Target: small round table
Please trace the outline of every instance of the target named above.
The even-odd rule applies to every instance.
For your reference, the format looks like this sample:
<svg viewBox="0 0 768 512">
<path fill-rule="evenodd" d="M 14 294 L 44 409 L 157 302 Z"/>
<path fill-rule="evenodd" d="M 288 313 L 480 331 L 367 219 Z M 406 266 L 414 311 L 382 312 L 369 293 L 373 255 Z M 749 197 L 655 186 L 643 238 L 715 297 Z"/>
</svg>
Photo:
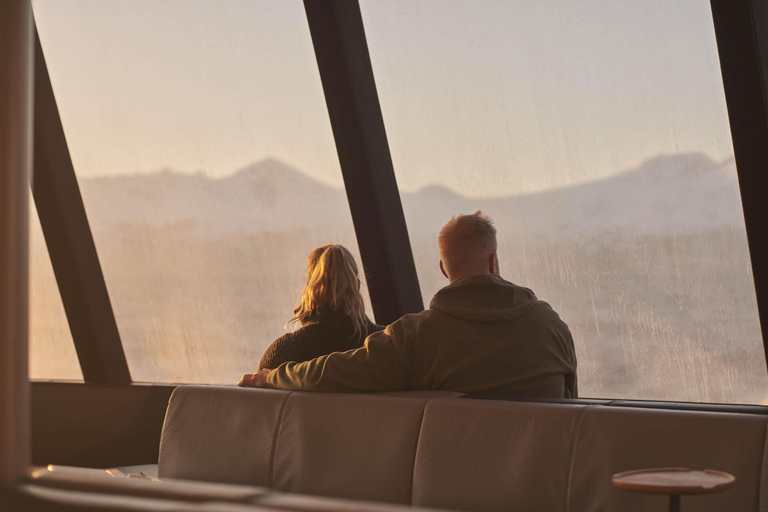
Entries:
<svg viewBox="0 0 768 512">
<path fill-rule="evenodd" d="M 625 490 L 638 492 L 669 495 L 669 512 L 680 512 L 680 495 L 716 493 L 723 491 L 731 487 L 735 481 L 735 477 L 728 473 L 711 470 L 696 471 L 686 468 L 656 468 L 615 473 L 612 477 L 612 482 L 615 487 Z"/>
</svg>

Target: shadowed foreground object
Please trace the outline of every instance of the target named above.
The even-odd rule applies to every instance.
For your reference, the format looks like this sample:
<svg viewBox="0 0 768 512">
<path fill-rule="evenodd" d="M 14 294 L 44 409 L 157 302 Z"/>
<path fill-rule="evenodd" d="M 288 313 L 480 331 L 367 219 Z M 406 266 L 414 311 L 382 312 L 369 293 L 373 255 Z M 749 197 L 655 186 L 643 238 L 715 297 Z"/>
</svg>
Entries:
<svg viewBox="0 0 768 512">
<path fill-rule="evenodd" d="M 12 482 L 25 473 L 29 460 L 29 411 L 28 356 L 28 177 L 31 171 L 32 158 L 33 58 L 33 31 L 31 5 L 28 0 L 5 0 L 0 3 L 0 484 Z"/>
</svg>

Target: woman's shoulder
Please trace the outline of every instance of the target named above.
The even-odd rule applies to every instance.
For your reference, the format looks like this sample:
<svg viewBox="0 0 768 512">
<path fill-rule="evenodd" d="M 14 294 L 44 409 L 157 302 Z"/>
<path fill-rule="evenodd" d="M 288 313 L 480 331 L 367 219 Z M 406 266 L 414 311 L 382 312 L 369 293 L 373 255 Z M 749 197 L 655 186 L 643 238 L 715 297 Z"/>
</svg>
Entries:
<svg viewBox="0 0 768 512">
<path fill-rule="evenodd" d="M 271 346 L 285 346 L 299 344 L 310 339 L 314 339 L 319 335 L 327 331 L 329 326 L 319 322 L 310 322 L 282 335 L 273 342 Z"/>
<path fill-rule="evenodd" d="M 266 349 L 259 366 L 261 368 L 273 368 L 287 361 L 303 362 L 332 352 L 344 351 L 354 347 L 354 343 L 350 346 L 347 339 L 348 334 L 335 323 L 321 321 L 312 321 L 291 332 L 286 333 L 278 338 Z"/>
<path fill-rule="evenodd" d="M 316 329 L 313 324 L 309 324 L 292 331 L 288 332 L 274 340 L 266 349 L 259 364 L 259 369 L 264 368 L 273 368 L 286 361 L 296 361 L 301 358 L 302 346 L 306 338 L 310 337 Z"/>
</svg>

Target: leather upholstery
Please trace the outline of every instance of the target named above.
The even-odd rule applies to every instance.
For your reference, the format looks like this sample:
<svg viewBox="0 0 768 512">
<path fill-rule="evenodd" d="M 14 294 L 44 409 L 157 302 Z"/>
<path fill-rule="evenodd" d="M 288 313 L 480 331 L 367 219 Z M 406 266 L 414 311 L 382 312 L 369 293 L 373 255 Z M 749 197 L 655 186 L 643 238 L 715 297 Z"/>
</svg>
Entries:
<svg viewBox="0 0 768 512">
<path fill-rule="evenodd" d="M 613 487 L 610 482 L 611 475 L 617 472 L 641 468 L 666 467 L 689 467 L 693 469 L 715 469 L 729 472 L 737 478 L 732 488 L 720 494 L 682 497 L 682 509 L 702 511 L 755 511 L 757 507 L 764 453 L 766 418 L 762 416 L 620 408 L 592 407 L 585 413 L 579 429 L 573 463 L 570 509 L 574 511 L 606 511 L 613 510 L 650 512 L 667 510 L 668 500 L 663 496 L 648 495 L 622 491 Z"/>
<path fill-rule="evenodd" d="M 463 510 L 520 510 L 565 511 L 570 464 L 578 421 L 585 410 L 585 406 L 564 407 L 552 404 L 490 402 L 486 401 L 433 400 L 426 407 L 415 463 L 413 501 L 414 505 Z"/>
<path fill-rule="evenodd" d="M 666 511 L 666 498 L 615 490 L 609 481 L 612 473 L 632 469 L 669 466 L 725 470 L 737 476 L 736 486 L 722 494 L 683 498 L 683 507 L 703 511 L 728 510 L 768 512 L 768 466 L 766 462 L 766 416 L 761 415 L 613 407 L 599 402 L 580 404 L 457 399 L 436 396 L 297 393 L 279 391 L 187 386 L 173 394 L 164 430 L 159 468 L 160 476 L 267 486 L 296 493 L 463 510 L 551 511 L 555 512 Z M 294 498 L 265 496 L 255 498 L 268 503 Z"/>
<path fill-rule="evenodd" d="M 158 473 L 160 478 L 175 478 L 260 486 L 272 486 L 271 472 L 274 449 L 283 408 L 291 392 L 230 387 L 200 386 L 180 386 L 172 393 L 161 438 Z"/>
<path fill-rule="evenodd" d="M 383 396 L 293 393 L 288 399 L 277 442 L 273 484 L 276 489 L 300 493 L 399 503 L 410 503 L 411 481 L 413 462 L 423 410 L 427 400 L 422 398 L 407 398 Z"/>
</svg>

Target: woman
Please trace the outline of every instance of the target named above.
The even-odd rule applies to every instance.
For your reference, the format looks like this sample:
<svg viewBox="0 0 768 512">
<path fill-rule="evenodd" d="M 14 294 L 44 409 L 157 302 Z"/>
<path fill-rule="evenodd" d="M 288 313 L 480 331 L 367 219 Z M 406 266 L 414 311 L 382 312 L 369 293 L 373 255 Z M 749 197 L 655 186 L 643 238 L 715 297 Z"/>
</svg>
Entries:
<svg viewBox="0 0 768 512">
<path fill-rule="evenodd" d="M 302 362 L 335 352 L 345 351 L 360 347 L 367 336 L 384 328 L 370 321 L 365 314 L 364 302 L 361 293 L 357 266 L 351 253 L 341 245 L 327 245 L 314 249 L 308 258 L 307 281 L 304 287 L 299 305 L 293 310 L 294 316 L 286 325 L 300 322 L 300 328 L 277 339 L 268 347 L 259 364 L 259 369 L 267 368 L 274 369 L 288 361 Z"/>
</svg>

